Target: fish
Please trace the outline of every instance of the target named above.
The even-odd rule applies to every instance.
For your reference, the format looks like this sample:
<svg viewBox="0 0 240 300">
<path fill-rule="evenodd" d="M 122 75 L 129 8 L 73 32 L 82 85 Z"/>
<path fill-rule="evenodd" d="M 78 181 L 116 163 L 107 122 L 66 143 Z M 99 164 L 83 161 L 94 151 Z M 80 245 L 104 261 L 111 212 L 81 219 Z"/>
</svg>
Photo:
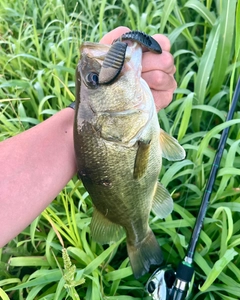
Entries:
<svg viewBox="0 0 240 300">
<path fill-rule="evenodd" d="M 178 141 L 160 128 L 153 96 L 147 83 L 141 76 L 143 47 L 139 41 L 126 38 L 124 41 L 116 41 L 111 45 L 89 42 L 84 42 L 80 48 L 80 58 L 76 70 L 76 103 L 74 123 L 74 144 L 77 166 L 77 173 L 92 200 L 93 206 L 93 213 L 90 228 L 93 240 L 101 244 L 116 242 L 126 235 L 127 251 L 134 276 L 137 280 L 149 271 L 151 265 L 160 265 L 163 261 L 163 254 L 156 238 L 149 225 L 149 216 L 151 211 L 160 218 L 164 218 L 173 211 L 173 201 L 169 191 L 158 181 L 162 165 L 162 157 L 172 161 L 185 159 L 185 151 Z"/>
</svg>

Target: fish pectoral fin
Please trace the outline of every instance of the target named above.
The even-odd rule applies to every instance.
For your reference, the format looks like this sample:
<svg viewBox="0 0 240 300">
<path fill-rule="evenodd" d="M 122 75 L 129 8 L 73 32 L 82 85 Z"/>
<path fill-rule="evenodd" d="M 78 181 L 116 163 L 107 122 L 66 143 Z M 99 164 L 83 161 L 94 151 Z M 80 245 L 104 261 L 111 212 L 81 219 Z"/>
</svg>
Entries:
<svg viewBox="0 0 240 300">
<path fill-rule="evenodd" d="M 119 240 L 124 236 L 125 232 L 122 226 L 119 225 L 114 223 L 109 220 L 100 212 L 95 208 L 94 208 L 92 220 L 90 226 L 91 233 L 94 240 L 95 241 L 101 244 L 106 244 L 111 242 L 115 242 Z"/>
<path fill-rule="evenodd" d="M 160 219 L 164 218 L 172 212 L 173 208 L 173 201 L 171 196 L 165 187 L 159 182 L 156 183 L 154 198 L 153 199 L 152 210 Z"/>
<path fill-rule="evenodd" d="M 184 159 L 186 154 L 184 149 L 175 138 L 172 137 L 164 131 L 165 130 L 160 129 L 160 137 L 159 137 L 161 149 L 162 149 L 162 156 L 167 159 L 171 161 L 183 160 Z"/>
<path fill-rule="evenodd" d="M 138 179 L 142 177 L 145 173 L 147 168 L 149 157 L 150 151 L 150 147 L 151 141 L 147 140 L 149 141 L 138 141 L 138 148 L 135 160 L 133 176 L 134 179 Z"/>
</svg>

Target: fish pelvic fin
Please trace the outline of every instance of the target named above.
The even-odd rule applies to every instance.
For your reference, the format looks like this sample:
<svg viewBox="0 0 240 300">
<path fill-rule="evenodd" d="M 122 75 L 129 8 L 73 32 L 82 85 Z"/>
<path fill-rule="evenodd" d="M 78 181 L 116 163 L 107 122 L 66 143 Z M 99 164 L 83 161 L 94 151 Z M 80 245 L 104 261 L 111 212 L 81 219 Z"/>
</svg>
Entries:
<svg viewBox="0 0 240 300">
<path fill-rule="evenodd" d="M 133 244 L 127 241 L 127 248 L 128 254 L 130 261 L 131 267 L 135 278 L 137 279 L 141 277 L 149 271 L 151 265 L 160 265 L 163 261 L 163 257 L 161 249 L 150 227 L 147 236 L 140 242 L 136 244 Z"/>
<path fill-rule="evenodd" d="M 184 149 L 175 138 L 172 137 L 164 131 L 165 130 L 160 129 L 160 134 L 159 138 L 160 144 L 162 151 L 162 156 L 167 159 L 171 161 L 183 160 L 185 158 L 186 154 Z"/>
<path fill-rule="evenodd" d="M 138 148 L 136 156 L 135 161 L 133 176 L 134 179 L 139 179 L 144 176 L 144 175 L 146 172 L 148 164 L 149 158 L 151 141 L 150 140 L 148 141 L 138 141 Z"/>
<path fill-rule="evenodd" d="M 166 188 L 159 182 L 157 182 L 155 188 L 155 193 L 153 199 L 152 207 L 152 211 L 160 218 L 164 218 L 172 212 L 173 208 L 173 201 L 171 196 Z"/>
<path fill-rule="evenodd" d="M 94 208 L 92 220 L 90 226 L 90 228 L 93 240 L 101 244 L 106 244 L 112 242 L 116 242 L 122 238 L 124 236 L 125 232 L 122 226 L 119 225 L 114 223 L 109 220 L 100 212 L 95 208 Z"/>
</svg>

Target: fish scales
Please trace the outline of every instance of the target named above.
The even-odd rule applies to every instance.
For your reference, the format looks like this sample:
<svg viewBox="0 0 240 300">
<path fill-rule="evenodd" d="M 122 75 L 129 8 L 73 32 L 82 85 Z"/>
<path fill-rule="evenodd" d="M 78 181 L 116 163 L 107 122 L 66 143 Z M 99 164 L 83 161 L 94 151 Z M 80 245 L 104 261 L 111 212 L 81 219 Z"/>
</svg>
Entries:
<svg viewBox="0 0 240 300">
<path fill-rule="evenodd" d="M 165 188 L 157 181 L 161 168 L 163 156 L 173 160 L 183 159 L 185 152 L 175 139 L 169 136 L 160 129 L 153 97 L 147 84 L 141 77 L 141 66 L 142 48 L 137 42 L 128 44 L 124 64 L 117 77 L 110 84 L 100 84 L 96 79 L 100 73 L 104 60 L 111 46 L 94 43 L 85 43 L 81 48 L 81 59 L 77 68 L 77 86 L 75 122 L 74 127 L 74 143 L 79 177 L 82 181 L 93 202 L 94 210 L 91 225 L 91 232 L 93 237 L 97 242 L 106 243 L 118 240 L 126 232 L 127 249 L 133 271 L 135 277 L 138 278 L 147 273 L 151 264 L 160 265 L 163 259 L 160 247 L 148 223 L 149 215 L 151 210 L 162 219 L 172 211 L 173 205 L 171 196 Z"/>
<path fill-rule="evenodd" d="M 153 164 L 159 157 L 151 160 L 146 175 L 148 179 L 135 180 L 133 175 L 136 153 L 138 148 L 137 144 L 129 149 L 119 144 L 116 145 L 109 141 L 103 144 L 101 139 L 98 139 L 98 133 L 89 128 L 88 134 L 84 135 L 82 143 L 85 145 L 79 163 L 80 176 L 85 186 L 92 198 L 95 206 L 102 214 L 111 220 L 127 228 L 132 226 L 128 219 L 134 219 L 133 214 L 144 220 L 142 223 L 147 224 L 147 222 L 151 208 L 148 198 L 153 198 L 153 192 L 160 169 Z M 153 147 L 150 156 L 152 157 L 156 154 Z M 124 168 L 118 167 L 119 163 L 124 164 Z M 100 154 L 97 150 L 100 146 L 102 150 Z M 89 149 L 96 149 L 94 150 L 89 153 Z M 92 136 L 91 140 L 88 136 Z M 135 206 L 136 202 L 139 205 Z"/>
</svg>

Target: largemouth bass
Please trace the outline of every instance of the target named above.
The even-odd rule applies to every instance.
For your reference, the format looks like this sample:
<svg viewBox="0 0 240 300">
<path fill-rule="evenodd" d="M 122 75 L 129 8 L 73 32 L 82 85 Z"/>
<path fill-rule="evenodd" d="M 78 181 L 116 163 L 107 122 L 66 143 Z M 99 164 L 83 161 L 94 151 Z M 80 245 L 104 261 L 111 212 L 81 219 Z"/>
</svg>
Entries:
<svg viewBox="0 0 240 300">
<path fill-rule="evenodd" d="M 131 265 L 135 278 L 139 278 L 149 271 L 150 265 L 160 265 L 163 259 L 160 247 L 148 223 L 149 215 L 151 210 L 160 218 L 166 217 L 173 210 L 173 202 L 168 190 L 158 182 L 158 178 L 162 164 L 162 157 L 172 160 L 182 160 L 185 156 L 185 151 L 176 140 L 160 129 L 153 97 L 150 88 L 141 77 L 142 46 L 138 43 L 133 41 L 126 41 L 126 46 L 117 53 L 117 45 L 108 45 L 86 42 L 81 46 L 81 58 L 78 64 L 76 74 L 76 106 L 74 130 L 74 143 L 77 162 L 78 174 L 90 196 L 93 202 L 94 210 L 91 225 L 91 233 L 94 240 L 102 244 L 119 240 L 126 232 L 127 249 Z M 114 75 L 109 75 L 112 80 L 106 79 L 108 71 L 106 65 L 111 65 L 109 54 L 115 67 L 119 71 Z"/>
</svg>

